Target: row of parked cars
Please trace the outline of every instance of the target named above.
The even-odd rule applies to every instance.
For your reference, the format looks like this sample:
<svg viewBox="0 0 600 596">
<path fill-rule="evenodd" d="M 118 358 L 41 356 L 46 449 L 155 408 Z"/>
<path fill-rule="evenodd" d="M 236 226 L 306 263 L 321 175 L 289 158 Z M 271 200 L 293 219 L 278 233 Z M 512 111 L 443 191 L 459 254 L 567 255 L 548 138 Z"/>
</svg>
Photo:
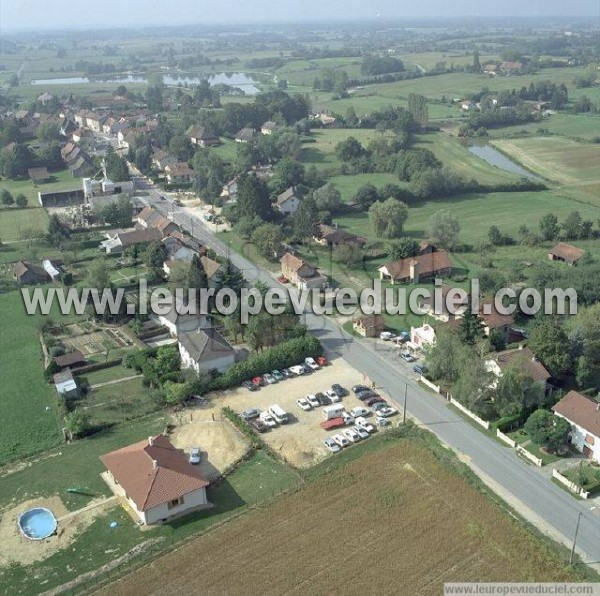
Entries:
<svg viewBox="0 0 600 596">
<path fill-rule="evenodd" d="M 250 391 L 258 391 L 260 387 L 277 383 L 291 377 L 300 376 L 305 374 L 309 374 L 328 364 L 327 359 L 323 356 L 315 358 L 307 357 L 303 363 L 281 370 L 274 370 L 269 373 L 257 376 L 252 379 L 243 382 L 242 386 Z"/>
<path fill-rule="evenodd" d="M 264 412 L 257 408 L 252 408 L 242 412 L 241 417 L 252 427 L 258 432 L 262 433 L 276 427 L 281 424 L 287 424 L 289 421 L 289 417 L 286 411 L 275 403 Z"/>
<path fill-rule="evenodd" d="M 348 391 L 339 384 L 333 384 L 331 388 L 315 394 L 310 394 L 303 398 L 296 399 L 297 406 L 304 411 L 308 411 L 321 406 L 328 406 L 334 403 L 340 402 L 342 398 L 348 395 Z"/>
</svg>

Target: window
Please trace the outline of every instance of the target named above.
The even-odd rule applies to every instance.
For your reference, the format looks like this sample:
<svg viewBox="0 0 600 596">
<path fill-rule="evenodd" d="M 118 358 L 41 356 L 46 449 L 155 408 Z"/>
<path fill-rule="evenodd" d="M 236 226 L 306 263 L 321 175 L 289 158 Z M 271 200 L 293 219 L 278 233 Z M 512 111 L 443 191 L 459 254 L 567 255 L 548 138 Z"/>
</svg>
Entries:
<svg viewBox="0 0 600 596">
<path fill-rule="evenodd" d="M 172 509 L 184 504 L 184 498 L 183 496 L 169 502 L 168 505 L 168 509 Z"/>
</svg>

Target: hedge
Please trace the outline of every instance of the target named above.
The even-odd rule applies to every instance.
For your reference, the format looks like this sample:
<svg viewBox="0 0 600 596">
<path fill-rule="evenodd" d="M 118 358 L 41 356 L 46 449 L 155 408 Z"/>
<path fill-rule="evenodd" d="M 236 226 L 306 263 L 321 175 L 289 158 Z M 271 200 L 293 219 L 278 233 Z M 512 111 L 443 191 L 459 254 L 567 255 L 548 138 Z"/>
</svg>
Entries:
<svg viewBox="0 0 600 596">
<path fill-rule="evenodd" d="M 247 360 L 234 364 L 226 373 L 215 378 L 212 388 L 216 390 L 232 388 L 238 386 L 244 381 L 276 369 L 286 368 L 301 363 L 308 356 L 316 357 L 322 354 L 322 348 L 318 338 L 308 334 L 302 337 L 289 340 L 251 356 Z"/>
</svg>

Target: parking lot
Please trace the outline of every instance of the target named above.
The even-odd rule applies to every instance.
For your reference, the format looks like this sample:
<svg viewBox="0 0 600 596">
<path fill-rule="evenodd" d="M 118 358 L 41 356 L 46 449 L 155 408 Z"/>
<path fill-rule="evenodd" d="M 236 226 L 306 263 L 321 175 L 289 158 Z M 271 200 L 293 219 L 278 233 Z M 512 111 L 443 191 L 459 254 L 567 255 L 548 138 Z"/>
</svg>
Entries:
<svg viewBox="0 0 600 596">
<path fill-rule="evenodd" d="M 370 380 L 351 367 L 343 359 L 338 358 L 319 370 L 309 374 L 290 378 L 274 384 L 262 387 L 257 391 L 251 392 L 243 387 L 210 395 L 211 400 L 209 405 L 194 410 L 193 415 L 194 420 L 221 420 L 221 408 L 228 406 L 238 413 L 254 407 L 265 412 L 272 405 L 277 404 L 287 412 L 290 419 L 288 424 L 280 425 L 260 435 L 265 442 L 291 464 L 298 467 L 310 467 L 331 454 L 323 444 L 324 439 L 340 431 L 324 431 L 320 425 L 324 420 L 321 406 L 309 411 L 302 411 L 296 403 L 297 399 L 329 389 L 333 383 L 338 383 L 348 390 L 349 394 L 341 400 L 348 412 L 353 408 L 365 405 L 350 392 L 351 387 L 358 384 L 370 385 Z M 197 446 L 208 453 L 207 458 L 211 461 L 211 439 L 205 431 L 206 424 L 196 424 L 196 431 L 191 428 L 186 430 L 187 424 L 175 433 L 185 435 L 185 444 L 179 445 L 183 448 L 190 447 L 195 440 Z M 220 446 L 214 445 L 215 449 L 221 452 Z"/>
</svg>

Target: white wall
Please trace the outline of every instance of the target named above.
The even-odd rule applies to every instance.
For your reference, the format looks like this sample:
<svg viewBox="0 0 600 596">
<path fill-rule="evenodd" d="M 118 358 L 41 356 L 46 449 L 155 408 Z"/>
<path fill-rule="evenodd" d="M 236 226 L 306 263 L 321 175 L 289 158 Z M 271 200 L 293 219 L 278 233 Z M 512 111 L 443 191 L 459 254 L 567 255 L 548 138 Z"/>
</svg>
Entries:
<svg viewBox="0 0 600 596">
<path fill-rule="evenodd" d="M 600 437 L 594 437 L 594 445 L 591 445 L 585 441 L 586 436 L 592 434 L 570 421 L 571 427 L 571 443 L 579 452 L 583 452 L 583 447 L 589 447 L 592 451 L 594 460 L 600 463 Z"/>
<path fill-rule="evenodd" d="M 230 368 L 235 362 L 235 352 L 221 357 L 209 360 L 198 362 L 191 357 L 183 345 L 179 343 L 179 350 L 183 368 L 190 368 L 196 371 L 198 374 L 202 371 L 206 372 L 217 369 L 220 372 L 224 372 Z"/>
<path fill-rule="evenodd" d="M 206 493 L 206 489 L 202 488 L 191 492 L 183 496 L 184 500 L 183 504 L 177 507 L 169 509 L 166 503 L 150 509 L 142 513 L 145 524 L 153 524 L 158 522 L 163 519 L 167 519 L 193 508 L 208 504 Z"/>
</svg>

